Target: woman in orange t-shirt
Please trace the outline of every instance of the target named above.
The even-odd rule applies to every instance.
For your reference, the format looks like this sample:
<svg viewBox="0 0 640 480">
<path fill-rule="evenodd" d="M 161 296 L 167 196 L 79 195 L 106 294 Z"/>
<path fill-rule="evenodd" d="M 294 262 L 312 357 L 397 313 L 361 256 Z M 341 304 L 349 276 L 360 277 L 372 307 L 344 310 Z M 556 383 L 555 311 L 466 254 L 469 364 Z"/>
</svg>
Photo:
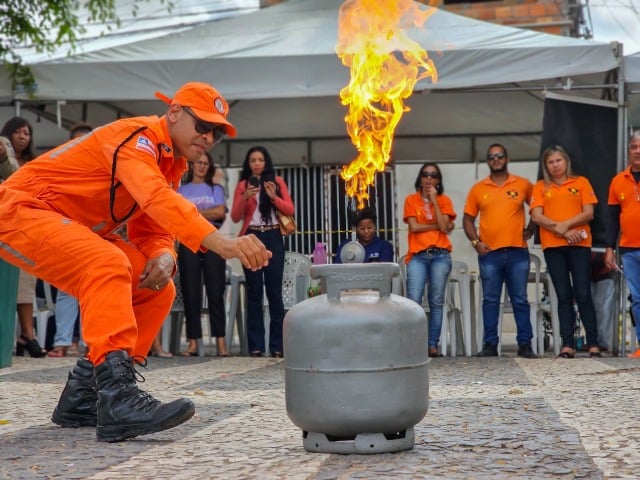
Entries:
<svg viewBox="0 0 640 480">
<path fill-rule="evenodd" d="M 403 219 L 409 226 L 408 241 L 408 253 L 405 259 L 407 266 L 407 277 L 406 281 L 407 297 L 422 305 L 425 286 L 428 282 L 429 322 L 428 344 L 430 357 L 442 356 L 438 351 L 438 342 L 440 337 L 447 280 L 452 267 L 451 254 L 452 246 L 448 236 L 456 216 L 451 199 L 443 193 L 442 175 L 437 163 L 425 163 L 421 167 L 414 184 L 416 192 L 407 196 L 405 200 Z"/>
<path fill-rule="evenodd" d="M 530 204 L 532 220 L 540 227 L 540 238 L 548 270 L 558 297 L 558 312 L 562 341 L 561 358 L 573 358 L 576 352 L 574 339 L 575 323 L 575 314 L 573 308 L 574 297 L 577 304 L 580 317 L 585 329 L 590 356 L 595 357 L 601 356 L 597 341 L 597 327 L 595 311 L 590 292 L 591 272 L 591 245 L 592 241 L 589 224 L 593 218 L 594 206 L 598 201 L 589 181 L 584 177 L 574 175 L 572 171 L 569 156 L 563 147 L 555 145 L 544 150 L 541 161 L 544 179 L 537 182 L 534 187 Z"/>
</svg>

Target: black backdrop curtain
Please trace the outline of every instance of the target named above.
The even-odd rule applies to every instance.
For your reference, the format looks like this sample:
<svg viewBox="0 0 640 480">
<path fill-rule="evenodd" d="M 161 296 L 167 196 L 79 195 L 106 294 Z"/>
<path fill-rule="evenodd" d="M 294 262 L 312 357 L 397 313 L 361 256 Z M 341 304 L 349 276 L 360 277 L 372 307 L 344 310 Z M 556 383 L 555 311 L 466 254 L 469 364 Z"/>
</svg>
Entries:
<svg viewBox="0 0 640 480">
<path fill-rule="evenodd" d="M 541 153 L 550 145 L 560 145 L 568 152 L 574 172 L 588 178 L 594 189 L 598 199 L 594 219 L 591 223 L 594 247 L 605 247 L 605 242 L 607 201 L 609 184 L 616 172 L 617 126 L 617 109 L 613 107 L 583 103 L 562 99 L 546 98 L 544 107 L 543 130 L 541 145 Z M 542 178 L 542 172 L 539 168 L 538 179 Z"/>
</svg>

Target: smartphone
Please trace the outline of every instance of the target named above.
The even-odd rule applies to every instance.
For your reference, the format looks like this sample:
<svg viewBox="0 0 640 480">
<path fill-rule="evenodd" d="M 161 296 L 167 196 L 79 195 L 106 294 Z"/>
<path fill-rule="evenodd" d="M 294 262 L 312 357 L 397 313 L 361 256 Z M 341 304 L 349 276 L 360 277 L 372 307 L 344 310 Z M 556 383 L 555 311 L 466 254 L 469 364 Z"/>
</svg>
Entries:
<svg viewBox="0 0 640 480">
<path fill-rule="evenodd" d="M 260 179 L 256 176 L 250 176 L 248 180 L 249 185 L 253 187 L 258 187 L 260 184 Z"/>
<path fill-rule="evenodd" d="M 261 179 L 263 183 L 266 182 L 274 182 L 275 180 L 275 175 L 273 174 L 262 175 Z"/>
</svg>

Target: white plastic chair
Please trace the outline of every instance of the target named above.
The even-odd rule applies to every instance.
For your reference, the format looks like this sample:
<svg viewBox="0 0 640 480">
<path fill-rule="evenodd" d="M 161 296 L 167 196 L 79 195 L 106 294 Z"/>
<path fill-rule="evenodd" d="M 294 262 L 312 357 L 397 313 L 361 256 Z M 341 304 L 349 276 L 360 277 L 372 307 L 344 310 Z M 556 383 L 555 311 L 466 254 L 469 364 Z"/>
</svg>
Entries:
<svg viewBox="0 0 640 480">
<path fill-rule="evenodd" d="M 47 327 L 49 319 L 50 318 L 55 315 L 55 304 L 52 293 L 51 286 L 49 283 L 42 281 L 45 297 L 45 303 L 43 304 L 37 300 L 35 292 L 34 293 L 34 298 L 33 303 L 34 309 L 33 313 L 37 339 L 40 345 L 44 347 L 46 340 Z"/>
<path fill-rule="evenodd" d="M 449 277 L 445 293 L 445 301 L 443 307 L 443 317 L 441 334 L 440 339 L 441 353 L 446 356 L 449 349 L 451 356 L 455 356 L 461 340 L 469 344 L 469 348 L 464 347 L 465 353 L 469 357 L 471 354 L 471 323 L 468 324 L 468 329 L 466 321 L 471 322 L 471 307 L 467 307 L 468 316 L 464 311 L 464 304 L 458 304 L 456 298 L 460 298 L 464 297 L 470 300 L 471 296 L 466 297 L 467 293 L 461 295 L 461 291 L 456 297 L 456 286 L 459 285 L 467 285 L 464 281 L 460 282 L 463 278 L 463 276 L 468 274 L 468 267 L 464 262 L 452 261 L 452 270 Z M 402 283 L 402 291 L 406 294 L 406 265 L 405 261 L 406 255 L 403 255 L 399 260 Z M 428 283 L 426 283 L 422 299 L 422 306 L 428 319 L 430 311 L 428 301 Z M 469 332 L 467 341 L 465 337 L 467 329 Z"/>
<path fill-rule="evenodd" d="M 451 356 L 456 356 L 458 347 L 462 340 L 465 356 L 470 357 L 473 353 L 472 349 L 473 345 L 472 341 L 475 310 L 475 286 L 476 278 L 474 274 L 470 273 L 468 266 L 465 262 L 454 260 L 452 264 L 452 269 L 448 279 L 441 337 L 441 350 L 443 355 L 447 355 L 447 350 L 450 344 Z"/>
<path fill-rule="evenodd" d="M 225 291 L 225 299 L 228 299 L 227 323 L 225 340 L 227 351 L 231 352 L 234 338 L 234 325 L 237 330 L 237 337 L 239 342 L 240 352 L 243 355 L 248 355 L 248 348 L 246 336 L 246 329 L 244 317 L 244 312 L 241 289 L 245 288 L 245 276 L 234 272 L 231 265 L 227 264 L 227 274 L 226 279 L 227 285 Z"/>
<path fill-rule="evenodd" d="M 557 314 L 557 301 L 551 280 L 546 272 L 542 272 L 540 259 L 537 255 L 530 253 L 530 270 L 528 282 L 534 285 L 534 295 L 532 299 L 529 295 L 530 313 L 530 320 L 533 333 L 532 344 L 532 351 L 538 355 L 544 355 L 544 312 L 548 313 L 551 318 L 554 349 L 558 355 L 560 347 L 559 320 Z M 514 314 L 506 286 L 503 286 L 499 311 L 498 330 L 499 337 L 502 337 L 502 331 L 503 317 L 505 313 Z M 484 332 L 481 307 L 480 310 L 477 331 L 477 340 L 478 350 L 482 349 L 483 336 Z M 549 303 L 542 303 L 543 290 L 546 286 Z M 501 355 L 502 342 L 498 343 L 498 354 Z M 482 301 L 482 287 L 480 283 L 480 301 Z"/>
<path fill-rule="evenodd" d="M 226 280 L 225 297 L 228 308 L 226 312 L 226 330 L 225 341 L 227 349 L 230 353 L 233 344 L 234 336 L 234 325 L 237 330 L 241 354 L 248 354 L 248 349 L 246 342 L 245 328 L 243 316 L 245 311 L 242 307 L 241 290 L 245 282 L 245 275 L 234 273 L 231 265 L 227 264 L 226 269 Z M 178 271 L 173 279 L 176 286 L 176 295 L 169 314 L 163 325 L 162 332 L 162 338 L 163 348 L 175 354 L 180 353 L 180 345 L 185 316 L 184 304 Z M 204 356 L 204 343 L 202 339 L 197 340 L 199 356 Z M 207 296 L 203 290 L 203 302 L 202 311 L 206 312 L 208 308 Z"/>
<path fill-rule="evenodd" d="M 283 301 L 285 310 L 288 310 L 296 304 L 304 300 L 307 296 L 307 292 L 311 282 L 309 271 L 312 263 L 308 257 L 299 253 L 286 251 L 285 254 L 282 290 Z"/>
<path fill-rule="evenodd" d="M 536 314 L 537 328 L 534 328 L 534 341 L 537 340 L 539 356 L 544 353 L 544 332 L 543 313 L 548 314 L 551 321 L 553 349 L 556 356 L 560 353 L 562 343 L 561 341 L 558 311 L 558 302 L 552 280 L 548 272 L 543 272 L 541 266 L 541 259 L 536 255 L 530 252 L 530 259 L 532 267 L 529 278 L 531 284 L 533 273 L 533 280 L 536 286 L 536 298 L 535 296 L 537 310 Z M 543 288 L 546 288 L 547 296 L 547 301 L 543 303 Z"/>
<path fill-rule="evenodd" d="M 311 260 L 305 255 L 296 252 L 286 251 L 285 254 L 282 287 L 282 295 L 285 312 L 298 303 L 306 299 L 308 289 L 311 284 L 311 279 L 309 271 L 312 264 Z M 266 293 L 264 293 L 263 317 L 264 321 L 265 337 L 265 345 L 269 345 L 269 334 L 270 318 Z"/>
</svg>

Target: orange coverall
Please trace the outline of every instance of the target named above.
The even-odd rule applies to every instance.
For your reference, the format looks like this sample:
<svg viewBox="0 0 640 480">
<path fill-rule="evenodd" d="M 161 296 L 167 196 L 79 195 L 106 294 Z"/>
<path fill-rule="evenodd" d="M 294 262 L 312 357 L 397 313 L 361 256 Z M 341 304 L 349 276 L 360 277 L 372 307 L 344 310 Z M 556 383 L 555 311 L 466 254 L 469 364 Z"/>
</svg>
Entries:
<svg viewBox="0 0 640 480">
<path fill-rule="evenodd" d="M 187 165 L 184 157 L 175 158 L 165 118 L 153 117 L 124 119 L 96 129 L 85 136 L 70 141 L 28 163 L 0 185 L 0 257 L 78 298 L 80 304 L 83 336 L 89 347 L 89 360 L 97 366 L 111 350 L 125 350 L 131 355 L 146 356 L 156 335 L 169 312 L 175 295 L 175 287 L 172 281 L 159 291 L 138 288 L 139 278 L 148 260 L 167 252 L 175 258 L 174 239 L 196 252 L 205 237 L 216 229 L 197 212 L 193 204 L 175 192 Z M 127 223 L 129 242 L 125 241 L 114 233 L 123 223 Z"/>
</svg>

